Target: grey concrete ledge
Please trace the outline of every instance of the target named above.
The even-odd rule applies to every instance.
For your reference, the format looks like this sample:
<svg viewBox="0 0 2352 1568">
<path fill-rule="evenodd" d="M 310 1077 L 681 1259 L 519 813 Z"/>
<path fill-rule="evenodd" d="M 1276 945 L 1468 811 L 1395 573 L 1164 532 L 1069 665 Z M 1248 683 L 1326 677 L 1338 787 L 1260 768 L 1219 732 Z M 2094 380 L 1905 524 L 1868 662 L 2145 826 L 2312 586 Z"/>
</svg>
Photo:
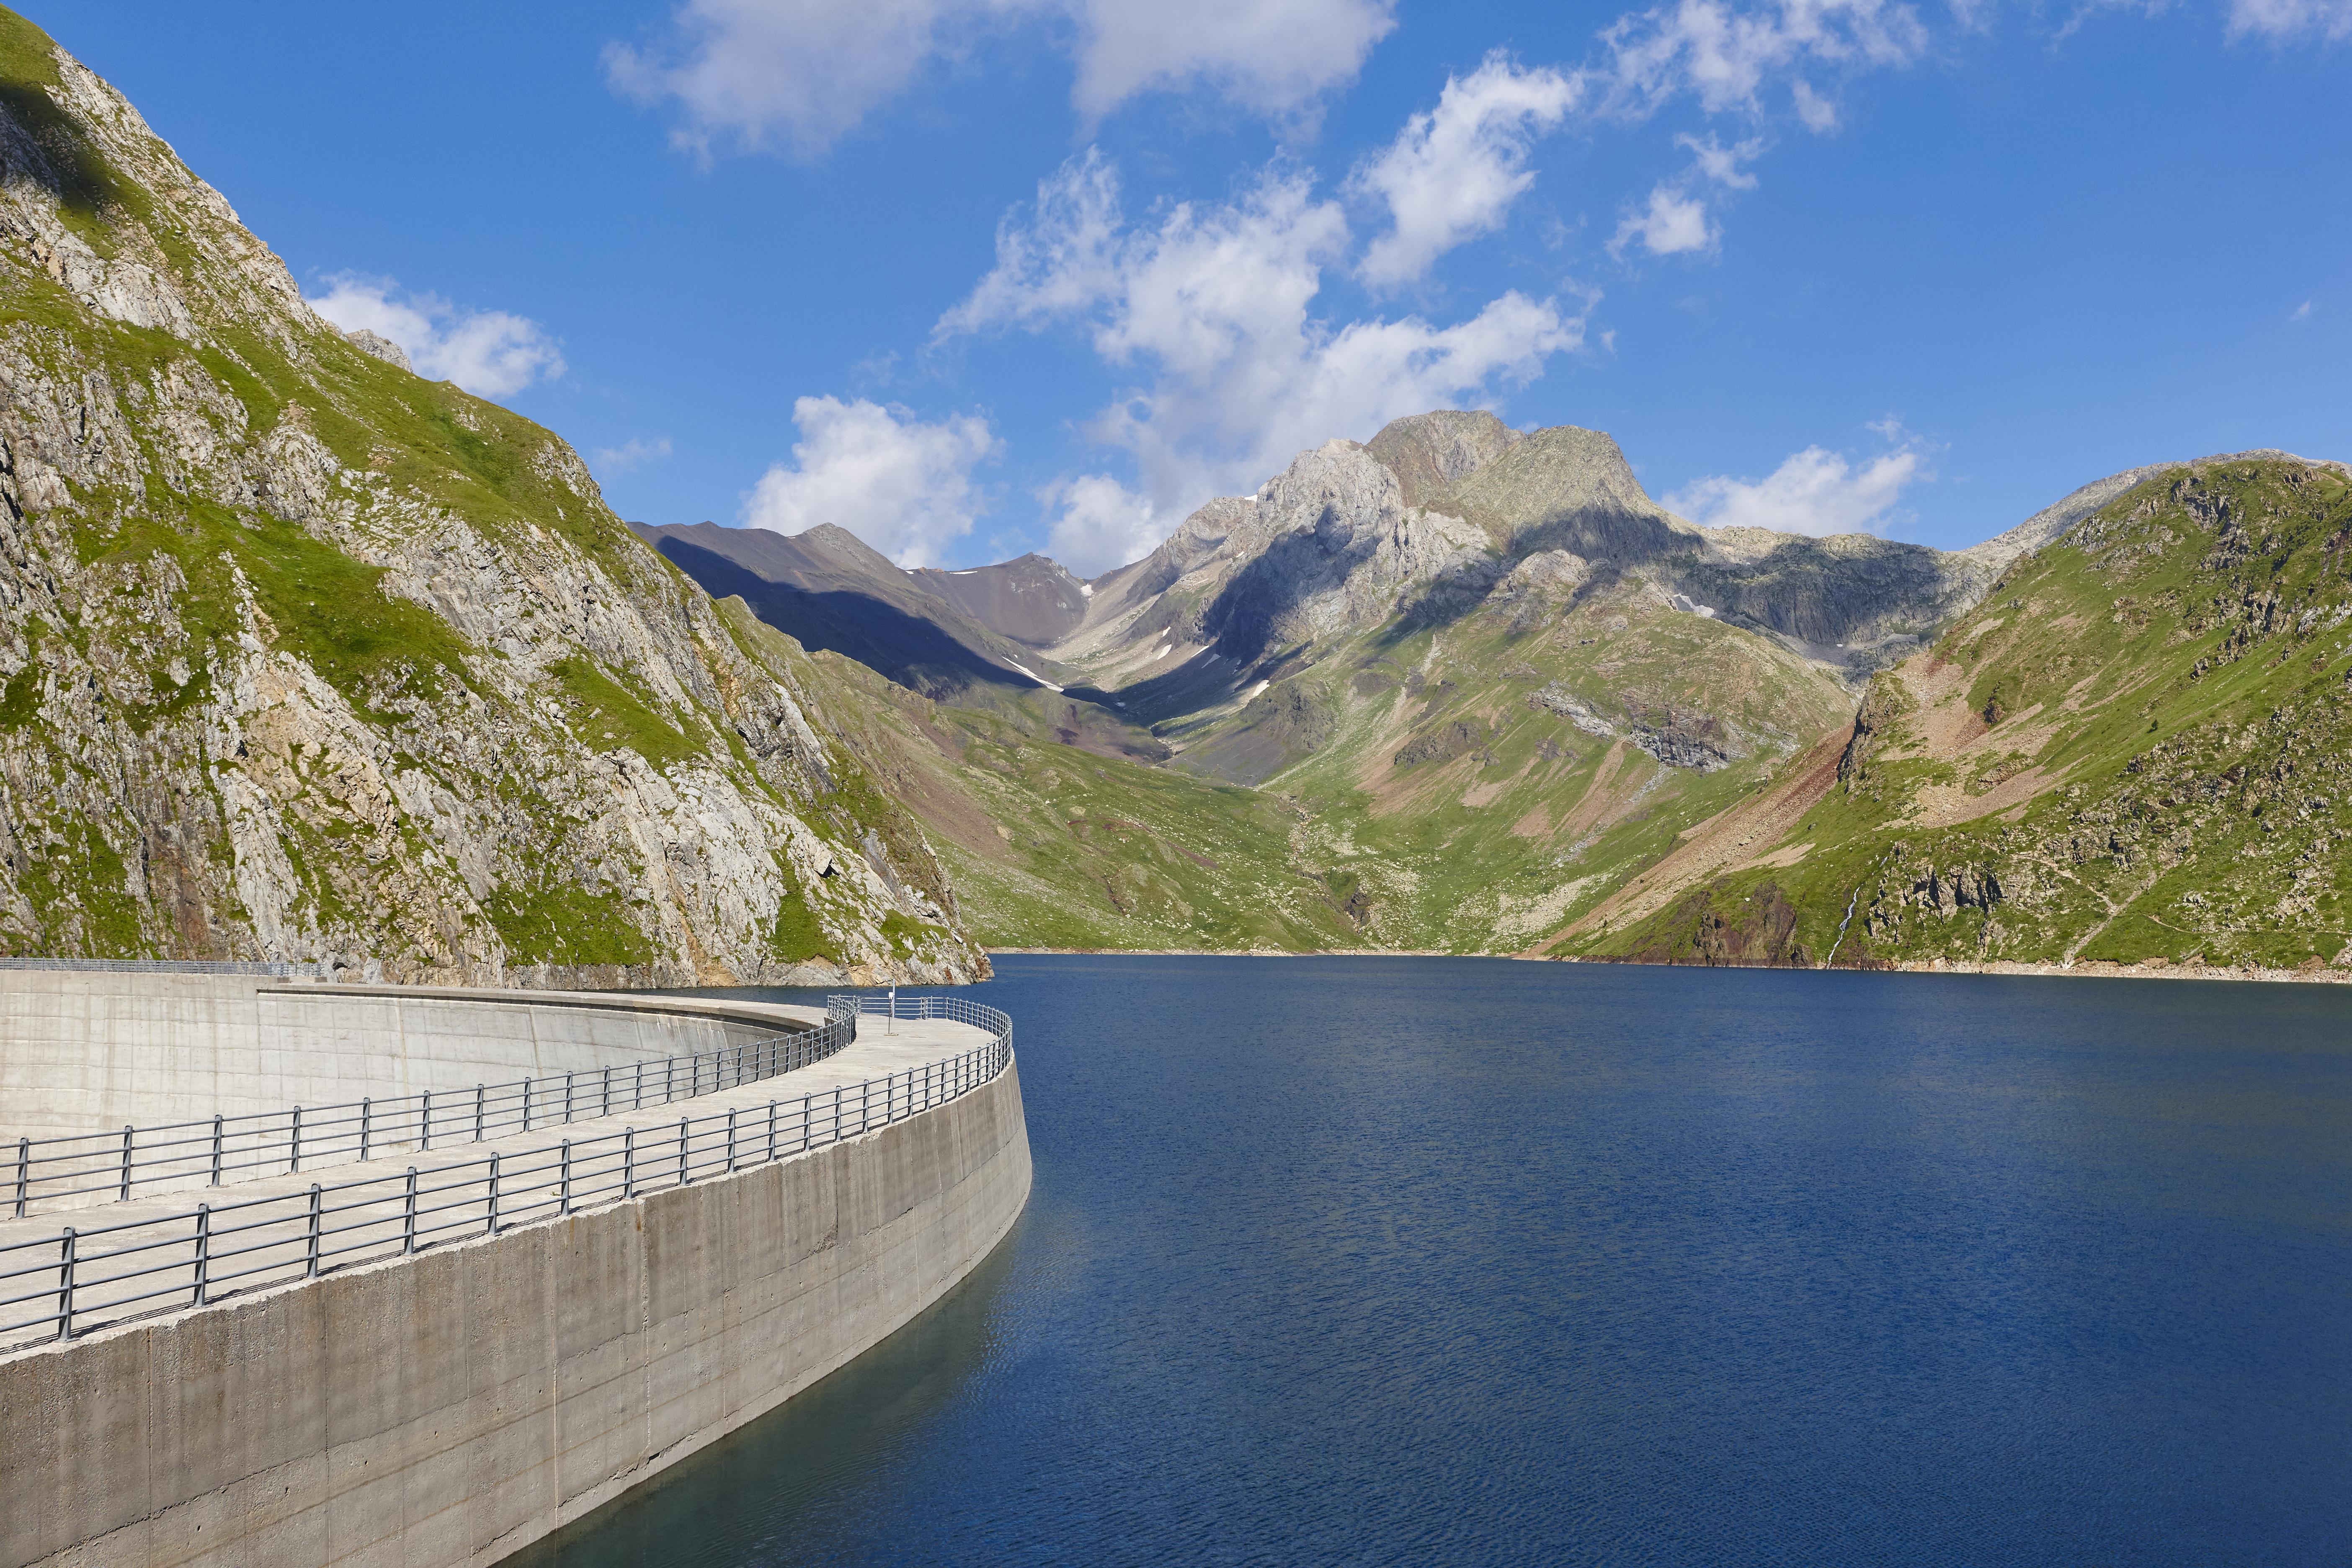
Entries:
<svg viewBox="0 0 2352 1568">
<path fill-rule="evenodd" d="M 1016 1068 L 960 1098 L 847 1142 L 628 1201 L 120 1327 L 0 1360 L 0 1563 L 53 1565 L 489 1564 L 773 1407 L 900 1327 L 963 1278 L 1006 1235 L 1025 1204 L 1032 1174 Z"/>
</svg>

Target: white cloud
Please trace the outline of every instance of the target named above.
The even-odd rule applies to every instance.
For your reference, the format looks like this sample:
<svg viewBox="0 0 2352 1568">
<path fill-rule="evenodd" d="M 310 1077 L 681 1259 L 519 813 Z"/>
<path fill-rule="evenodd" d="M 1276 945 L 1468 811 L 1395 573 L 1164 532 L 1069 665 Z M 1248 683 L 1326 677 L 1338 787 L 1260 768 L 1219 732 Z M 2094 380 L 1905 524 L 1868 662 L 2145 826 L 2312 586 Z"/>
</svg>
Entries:
<svg viewBox="0 0 2352 1568">
<path fill-rule="evenodd" d="M 1664 182 L 1652 190 L 1646 208 L 1629 212 L 1622 217 L 1610 248 L 1617 256 L 1636 239 L 1653 256 L 1706 250 L 1715 245 L 1717 236 L 1708 221 L 1705 202 L 1687 194 L 1675 182 Z"/>
<path fill-rule="evenodd" d="M 1091 151 L 1042 184 L 1034 214 L 1000 228 L 997 267 L 937 327 L 937 340 L 992 328 L 1079 327 L 1105 363 L 1141 373 L 1087 428 L 1095 439 L 1134 454 L 1155 537 L 1212 494 L 1246 492 L 1300 450 L 1346 432 L 1367 437 L 1389 418 L 1441 405 L 1490 401 L 1496 388 L 1533 379 L 1552 355 L 1581 345 L 1584 316 L 1512 291 L 1492 300 L 1472 319 L 1442 328 L 1418 318 L 1358 320 L 1336 328 L 1309 314 L 1326 268 L 1344 262 L 1349 236 L 1339 205 L 1315 197 L 1307 176 L 1273 169 L 1231 204 L 1179 204 L 1134 226 L 1120 213 L 1116 170 Z"/>
<path fill-rule="evenodd" d="M 1374 47 L 1395 27 L 1393 0 L 1065 0 L 1080 26 L 1074 105 L 1091 121 L 1146 90 L 1201 87 L 1213 89 L 1235 105 L 1265 116 L 1297 115 L 1331 89 L 1351 82 Z"/>
<path fill-rule="evenodd" d="M 595 448 L 591 455 L 592 467 L 602 473 L 616 475 L 632 471 L 652 462 L 667 459 L 672 455 L 672 442 L 666 437 L 649 441 L 634 437 L 618 447 Z"/>
<path fill-rule="evenodd" d="M 1040 498 L 1059 509 L 1051 527 L 1048 553 L 1081 577 L 1091 577 L 1147 554 L 1171 530 L 1161 523 L 1152 502 L 1109 476 L 1097 474 L 1068 479 L 1048 488 Z"/>
<path fill-rule="evenodd" d="M 2228 29 L 2232 38 L 2259 34 L 2275 42 L 2312 35 L 2328 41 L 2339 41 L 2352 36 L 2352 0 L 2231 0 Z"/>
<path fill-rule="evenodd" d="M 1817 134 L 1827 134 L 1838 128 L 1839 115 L 1835 104 L 1816 93 L 1808 81 L 1801 78 L 1794 81 L 1791 90 L 1793 107 L 1801 121 Z"/>
<path fill-rule="evenodd" d="M 479 396 L 500 397 L 520 391 L 536 380 L 559 378 L 566 369 L 556 342 L 531 320 L 502 311 L 466 311 L 434 294 L 401 294 L 394 280 L 346 272 L 328 279 L 329 292 L 307 301 L 316 312 L 346 331 L 369 331 L 395 343 L 407 353 L 417 374 L 430 379 L 452 381 Z"/>
<path fill-rule="evenodd" d="M 1581 94 L 1580 82 L 1550 68 L 1521 70 L 1498 50 L 1468 78 L 1449 78 L 1434 110 L 1412 115 L 1391 146 L 1354 172 L 1349 187 L 1386 202 L 1394 226 L 1368 247 L 1359 270 L 1374 286 L 1391 286 L 1417 279 L 1445 251 L 1499 226 L 1509 207 L 1535 179 L 1525 164 L 1534 137 L 1559 125 Z"/>
<path fill-rule="evenodd" d="M 1325 92 L 1353 80 L 1372 47 L 1395 26 L 1391 0 L 688 0 L 673 13 L 667 37 L 647 47 L 614 43 L 604 55 L 614 89 L 646 104 L 676 99 L 685 115 L 672 140 L 706 153 L 716 138 L 729 137 L 743 151 L 781 148 L 804 159 L 819 155 L 877 108 L 901 94 L 938 58 L 955 55 L 985 29 L 1024 21 L 1045 21 L 1075 54 L 1074 107 L 1091 123 L 1147 90 L 1205 89 L 1248 111 L 1284 119 L 1307 113 Z"/>
<path fill-rule="evenodd" d="M 1740 166 L 1759 155 L 1765 144 L 1760 137 L 1724 147 L 1713 134 L 1702 139 L 1683 133 L 1675 141 L 1694 153 L 1694 165 L 1685 175 L 1661 182 L 1651 192 L 1646 208 L 1627 210 L 1610 246 L 1611 254 L 1620 257 L 1637 239 L 1651 255 L 1664 255 L 1713 249 L 1720 233 L 1710 222 L 1706 202 L 1692 193 L 1692 187 L 1705 182 L 1730 190 L 1750 190 L 1758 184 L 1757 177 Z"/>
<path fill-rule="evenodd" d="M 798 398 L 793 420 L 802 436 L 793 447 L 795 468 L 776 463 L 764 474 L 744 504 L 745 523 L 793 534 L 828 522 L 845 528 L 905 567 L 937 564 L 946 544 L 970 531 L 982 504 L 971 477 L 974 467 L 997 454 L 1000 445 L 983 417 L 961 415 L 930 424 L 915 419 L 908 410 L 887 408 L 866 400 L 845 403 L 830 396 Z"/>
<path fill-rule="evenodd" d="M 1882 531 L 1901 492 L 1910 485 L 1931 478 L 1925 447 L 1890 421 L 1872 428 L 1896 445 L 1874 458 L 1859 461 L 1814 445 L 1790 456 L 1763 479 L 1704 477 L 1663 498 L 1669 509 L 1709 527 L 1750 527 L 1811 535 Z"/>
<path fill-rule="evenodd" d="M 1741 165 L 1757 158 L 1765 147 L 1761 138 L 1752 139 L 1724 148 L 1714 135 L 1703 139 L 1682 133 L 1675 138 L 1676 144 L 1692 152 L 1696 159 L 1694 175 L 1732 190 L 1752 190 L 1759 184 L 1756 175 L 1743 172 Z"/>
<path fill-rule="evenodd" d="M 2290 315 L 2288 319 L 2291 322 L 2299 322 L 2308 320 L 2313 312 L 2314 301 L 2306 299 Z"/>
<path fill-rule="evenodd" d="M 1835 110 L 1798 71 L 1811 66 L 1847 73 L 1909 66 L 1927 47 L 1927 32 L 1911 5 L 1894 0 L 1773 0 L 1745 9 L 1720 0 L 1675 0 L 1675 4 L 1625 16 L 1601 34 L 1607 58 L 1597 69 L 1606 83 L 1601 101 L 1610 111 L 1627 118 L 1644 118 L 1675 99 L 1692 96 L 1706 112 L 1762 111 L 1761 92 L 1767 82 L 1789 74 L 1792 101 L 1801 121 L 1819 132 L 1835 125 Z"/>
</svg>

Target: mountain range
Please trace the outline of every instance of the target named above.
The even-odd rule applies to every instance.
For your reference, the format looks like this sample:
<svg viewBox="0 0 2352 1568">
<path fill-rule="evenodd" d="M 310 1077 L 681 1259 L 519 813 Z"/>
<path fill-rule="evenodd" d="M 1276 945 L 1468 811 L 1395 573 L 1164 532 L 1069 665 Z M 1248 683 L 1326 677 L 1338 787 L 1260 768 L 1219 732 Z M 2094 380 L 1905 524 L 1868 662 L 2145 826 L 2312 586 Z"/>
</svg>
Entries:
<svg viewBox="0 0 2352 1568">
<path fill-rule="evenodd" d="M 1953 552 L 1857 533 L 1828 538 L 1696 526 L 1654 503 L 1607 435 L 1569 426 L 1518 433 L 1485 412 L 1437 411 L 1304 453 L 1252 495 L 1209 502 L 1145 559 L 1084 583 L 1042 557 L 954 573 L 902 571 L 833 527 L 791 538 L 713 527 L 645 531 L 712 592 L 740 591 L 780 628 L 888 676 L 868 689 L 902 721 L 879 738 L 948 858 L 982 940 L 1002 945 L 1394 948 L 1741 963 L 2053 961 L 2326 963 L 2347 952 L 2331 793 L 2242 843 L 2201 822 L 2153 878 L 2141 849 L 2084 847 L 2147 805 L 2146 737 L 2214 761 L 2223 731 L 2298 714 L 2265 770 L 2322 779 L 2341 766 L 2342 650 L 2324 642 L 2345 618 L 2345 468 L 2267 450 L 2141 467 L 2087 484 L 1990 541 Z M 2284 652 L 2225 680 L 2197 673 L 2265 595 L 2284 596 L 2261 625 Z M 811 598 L 848 594 L 891 609 L 903 634 L 864 655 L 835 627 L 879 625 Z M 2260 552 L 2218 544 L 2229 519 L 2263 519 Z M 2144 594 L 2097 593 L 2160 574 L 2160 609 Z M 2118 729 L 2116 692 L 2179 691 L 2142 701 Z M 2091 636 L 2095 609 L 2107 626 L 2147 620 L 2137 637 Z M 956 669 L 919 651 L 950 643 L 969 656 Z M 823 552 L 829 576 L 789 552 Z"/>
<path fill-rule="evenodd" d="M 2352 472 L 2265 450 L 2153 464 L 2096 480 L 1971 550 L 1694 525 L 1654 502 L 1608 435 L 1570 426 L 1520 432 L 1482 411 L 1436 410 L 1304 451 L 1252 493 L 1204 504 L 1145 558 L 1087 581 L 1040 555 L 969 570 L 904 570 L 857 539 L 855 516 L 803 532 L 624 524 L 562 439 L 313 313 L 278 260 L 112 90 L 21 18 L 0 12 L 0 951 L 16 954 L 294 960 L 395 978 L 616 984 L 965 981 L 988 973 L 985 947 L 1433 951 L 1696 963 L 1875 964 L 2003 962 L 2344 967 L 2352 952 L 2347 773 L 2352 735 Z"/>
</svg>

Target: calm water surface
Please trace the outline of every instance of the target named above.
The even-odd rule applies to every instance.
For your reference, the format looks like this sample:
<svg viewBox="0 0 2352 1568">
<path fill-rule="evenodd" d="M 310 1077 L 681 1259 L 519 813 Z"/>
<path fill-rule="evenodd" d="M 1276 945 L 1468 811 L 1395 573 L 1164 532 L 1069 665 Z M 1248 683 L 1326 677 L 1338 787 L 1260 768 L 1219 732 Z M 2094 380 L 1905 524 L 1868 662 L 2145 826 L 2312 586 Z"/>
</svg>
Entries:
<svg viewBox="0 0 2352 1568">
<path fill-rule="evenodd" d="M 2352 1562 L 2352 990 L 2310 986 L 1674 970 L 1446 960 L 1006 957 L 980 997 L 1013 1014 L 1036 1176 L 1028 1212 L 1003 1247 L 939 1308 L 805 1395 L 518 1560 L 535 1565 L 1055 1563 L 2306 1564 Z"/>
</svg>

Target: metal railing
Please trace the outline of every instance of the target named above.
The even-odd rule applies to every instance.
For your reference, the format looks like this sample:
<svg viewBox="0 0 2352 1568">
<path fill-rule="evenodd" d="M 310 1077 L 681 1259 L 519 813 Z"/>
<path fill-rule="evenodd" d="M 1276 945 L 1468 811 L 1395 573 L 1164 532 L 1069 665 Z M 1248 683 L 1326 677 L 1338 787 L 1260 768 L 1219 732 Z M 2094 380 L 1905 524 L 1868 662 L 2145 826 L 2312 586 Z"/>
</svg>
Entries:
<svg viewBox="0 0 2352 1568">
<path fill-rule="evenodd" d="M 200 1203 L 191 1213 L 84 1227 L 0 1245 L 0 1353 L 47 1340 L 64 1340 L 139 1316 L 210 1303 L 230 1294 L 318 1277 L 335 1268 L 415 1253 L 426 1247 L 567 1215 L 852 1139 L 947 1102 L 992 1081 L 1012 1060 L 1012 1022 L 1003 1012 L 956 997 L 829 997 L 827 1030 L 855 1037 L 856 1017 L 940 1018 L 974 1026 L 990 1037 L 980 1047 L 881 1078 L 746 1106 L 463 1162 L 223 1203 Z"/>
<path fill-rule="evenodd" d="M 284 978 L 301 976 L 324 977 L 329 966 L 316 963 L 172 960 L 108 960 L 71 958 L 0 957 L 0 970 L 231 975 Z"/>
<path fill-rule="evenodd" d="M 93 1197 L 119 1201 L 265 1174 L 294 1173 L 457 1142 L 478 1142 L 517 1131 L 667 1103 L 789 1071 L 831 1055 L 856 1037 L 845 1009 L 819 1028 L 782 1032 L 707 1052 L 464 1089 L 205 1120 L 123 1128 L 119 1131 L 17 1141 L 13 1152 L 1 1145 L 0 1213 L 22 1218 L 42 1206 L 87 1207 Z"/>
</svg>

